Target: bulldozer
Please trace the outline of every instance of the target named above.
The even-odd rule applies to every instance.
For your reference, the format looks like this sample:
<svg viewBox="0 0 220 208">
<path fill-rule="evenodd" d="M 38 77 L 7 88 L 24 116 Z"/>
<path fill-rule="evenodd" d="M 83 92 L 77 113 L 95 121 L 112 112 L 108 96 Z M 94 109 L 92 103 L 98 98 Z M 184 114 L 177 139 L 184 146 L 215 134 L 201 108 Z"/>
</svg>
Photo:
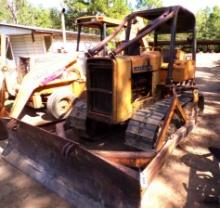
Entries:
<svg viewBox="0 0 220 208">
<path fill-rule="evenodd" d="M 45 128 L 34 127 L 23 122 L 13 119 L 2 119 L 2 126 L 4 130 L 1 135 L 8 139 L 8 143 L 2 154 L 2 158 L 15 166 L 64 198 L 75 207 L 110 207 L 131 208 L 144 206 L 142 202 L 149 185 L 164 164 L 167 158 L 178 144 L 183 141 L 196 124 L 198 115 L 204 109 L 204 98 L 196 86 L 195 76 L 196 50 L 195 16 L 185 8 L 178 6 L 167 7 L 133 12 L 125 17 L 112 34 L 108 36 L 87 52 L 86 75 L 87 84 L 86 96 L 78 98 L 74 104 L 74 108 L 64 123 L 60 123 L 57 129 L 53 125 L 49 131 Z M 175 48 L 176 36 L 183 32 L 191 45 L 191 55 Z M 100 53 L 113 38 L 126 26 L 125 37 L 116 48 L 111 51 L 106 51 L 101 56 Z M 143 18 L 145 23 L 143 27 L 139 28 L 134 38 L 130 38 L 132 28 L 137 22 L 137 18 Z M 168 48 L 159 47 L 160 37 L 165 35 L 170 38 L 170 44 Z M 143 38 L 149 35 L 155 39 L 151 50 L 145 46 Z"/>
<path fill-rule="evenodd" d="M 81 50 L 80 40 L 82 28 L 90 28 L 94 31 L 97 30 L 102 41 L 105 37 L 107 32 L 107 28 L 116 27 L 120 22 L 119 20 L 110 18 L 103 16 L 86 16 L 84 17 L 79 17 L 76 21 L 76 25 L 78 29 L 76 49 L 76 54 L 72 55 L 72 60 L 63 67 L 58 68 L 60 64 L 54 65 L 49 58 L 45 54 L 45 58 L 48 63 L 40 64 L 41 68 L 40 70 L 39 67 L 35 70 L 30 70 L 31 66 L 29 58 L 23 58 L 23 62 L 17 72 L 17 80 L 16 87 L 14 82 L 10 82 L 8 68 L 6 65 L 6 56 L 4 59 L 2 65 L 2 83 L 2 95 L 7 94 L 7 96 L 2 96 L 1 103 L 3 109 L 6 98 L 14 95 L 15 99 L 12 107 L 9 111 L 9 116 L 13 118 L 19 119 L 33 125 L 42 125 L 57 120 L 66 118 L 71 111 L 73 101 L 85 91 L 85 64 L 86 58 Z M 4 54 L 6 45 L 10 46 L 10 40 L 2 34 L 1 40 L 2 44 L 2 54 Z M 26 111 L 22 112 L 26 104 L 37 112 L 38 108 L 40 111 L 36 113 L 28 112 Z M 54 53 L 52 60 L 54 62 L 55 55 Z M 44 109 L 46 109 L 46 113 L 44 113 Z M 61 59 L 58 56 L 57 59 Z M 48 67 L 49 64 L 52 65 Z M 13 90 L 12 88 L 17 88 Z"/>
</svg>

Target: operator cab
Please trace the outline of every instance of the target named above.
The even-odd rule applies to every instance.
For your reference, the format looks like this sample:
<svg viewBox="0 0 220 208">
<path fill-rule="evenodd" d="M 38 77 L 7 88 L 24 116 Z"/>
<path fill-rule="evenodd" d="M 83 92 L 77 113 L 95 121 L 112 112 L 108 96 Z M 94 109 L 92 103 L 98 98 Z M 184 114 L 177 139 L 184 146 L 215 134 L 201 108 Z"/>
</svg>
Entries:
<svg viewBox="0 0 220 208">
<path fill-rule="evenodd" d="M 77 26 L 78 33 L 77 38 L 77 44 L 76 51 L 80 51 L 80 41 L 82 33 L 82 30 L 88 30 L 94 34 L 99 35 L 101 41 L 106 38 L 108 29 L 117 27 L 120 23 L 121 22 L 120 20 L 107 17 L 103 16 L 84 16 L 86 17 L 81 17 L 77 18 L 76 22 Z M 103 53 L 106 53 L 106 46 L 104 46 Z"/>
<path fill-rule="evenodd" d="M 107 34 L 107 30 L 110 28 L 114 28 L 118 26 L 120 24 L 120 20 L 115 19 L 103 16 L 85 16 L 77 18 L 76 23 L 78 32 L 77 35 L 77 41 L 76 50 L 78 53 L 78 59 L 77 63 L 83 70 L 85 75 L 86 73 L 86 61 L 87 59 L 84 51 L 86 51 L 85 48 L 86 47 L 87 51 L 90 48 L 94 46 L 95 45 L 91 45 L 91 44 L 83 47 L 80 43 L 83 36 L 83 30 L 86 31 L 90 30 L 89 31 L 89 32 L 95 35 L 99 35 L 101 41 L 106 38 Z M 102 54 L 106 54 L 107 49 L 105 44 Z"/>
</svg>

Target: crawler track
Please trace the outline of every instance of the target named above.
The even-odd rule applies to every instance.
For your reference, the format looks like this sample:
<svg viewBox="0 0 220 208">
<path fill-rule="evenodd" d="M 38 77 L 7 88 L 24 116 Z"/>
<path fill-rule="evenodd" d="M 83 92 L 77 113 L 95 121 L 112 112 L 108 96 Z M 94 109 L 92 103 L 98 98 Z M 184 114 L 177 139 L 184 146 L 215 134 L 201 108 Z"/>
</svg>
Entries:
<svg viewBox="0 0 220 208">
<path fill-rule="evenodd" d="M 126 144 L 128 145 L 144 151 L 154 148 L 154 145 L 158 135 L 159 130 L 161 127 L 163 123 L 163 121 L 168 112 L 171 105 L 172 100 L 172 96 L 163 100 L 158 101 L 152 105 L 141 109 L 136 111 L 133 116 L 130 120 L 128 124 L 128 126 L 126 130 Z M 192 102 L 193 98 L 191 93 L 184 93 L 183 95 L 179 96 L 179 99 L 183 107 Z"/>
<path fill-rule="evenodd" d="M 87 133 L 86 127 L 87 113 L 87 105 L 86 101 L 82 100 L 78 102 L 77 102 L 73 110 L 69 116 L 67 120 L 67 125 L 72 128 L 74 132 L 77 136 L 87 138 L 89 137 Z"/>
<path fill-rule="evenodd" d="M 158 135 L 158 131 L 161 127 L 164 119 L 170 107 L 172 101 L 172 97 L 171 97 L 158 101 L 151 105 L 136 111 L 133 116 L 130 120 L 127 127 L 125 135 L 125 143 L 128 145 L 137 149 L 146 151 L 153 148 Z M 85 100 L 80 100 L 75 106 L 67 121 L 69 127 L 71 127 L 76 135 L 83 138 L 89 138 L 89 135 L 87 133 L 87 105 Z M 193 98 L 191 93 L 185 93 L 178 97 L 183 107 L 192 102 Z"/>
</svg>

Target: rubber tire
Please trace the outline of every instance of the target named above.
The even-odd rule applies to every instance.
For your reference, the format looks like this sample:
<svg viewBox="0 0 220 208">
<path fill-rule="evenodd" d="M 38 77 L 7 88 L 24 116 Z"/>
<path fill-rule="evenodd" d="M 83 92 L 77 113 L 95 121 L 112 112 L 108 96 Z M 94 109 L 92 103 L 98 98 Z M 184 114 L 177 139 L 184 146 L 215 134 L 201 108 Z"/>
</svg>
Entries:
<svg viewBox="0 0 220 208">
<path fill-rule="evenodd" d="M 56 91 L 49 96 L 47 102 L 47 110 L 54 118 L 59 119 L 63 119 L 67 117 L 70 113 L 72 109 L 73 105 L 73 102 L 75 99 L 76 98 L 73 93 L 67 90 L 59 90 L 57 91 Z M 60 109 L 59 104 L 62 100 L 66 100 L 69 104 L 70 105 L 68 109 L 67 107 L 67 110 L 63 112 L 60 112 L 59 109 Z"/>
</svg>

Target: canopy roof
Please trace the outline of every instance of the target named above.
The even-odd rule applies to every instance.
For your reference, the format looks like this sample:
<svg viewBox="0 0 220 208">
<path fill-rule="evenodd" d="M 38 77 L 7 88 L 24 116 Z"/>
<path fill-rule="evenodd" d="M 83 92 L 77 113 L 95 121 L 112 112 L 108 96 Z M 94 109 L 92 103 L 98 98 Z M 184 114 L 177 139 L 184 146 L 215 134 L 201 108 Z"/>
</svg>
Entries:
<svg viewBox="0 0 220 208">
<path fill-rule="evenodd" d="M 107 37 L 93 48 L 88 51 L 88 56 L 93 56 L 103 49 L 107 43 L 113 39 L 122 29 L 126 25 L 127 29 L 126 34 L 126 42 L 119 45 L 116 49 L 111 52 L 112 56 L 119 53 L 129 47 L 136 43 L 140 42 L 141 39 L 152 32 L 154 32 L 157 34 L 171 34 L 172 37 L 175 37 L 175 33 L 192 33 L 192 42 L 195 43 L 195 17 L 193 13 L 186 9 L 180 6 L 174 6 L 170 7 L 166 7 L 154 9 L 140 11 L 134 12 L 125 17 L 124 19 L 111 35 Z M 141 17 L 149 21 L 144 27 L 139 30 L 135 38 L 129 39 L 131 28 L 133 23 L 137 22 L 135 17 Z M 177 20 L 176 24 L 173 24 L 176 22 L 173 20 Z M 175 40 L 175 38 L 172 39 Z"/>
<path fill-rule="evenodd" d="M 176 33 L 186 33 L 191 32 L 194 30 L 195 24 L 195 17 L 193 13 L 186 9 L 180 6 L 174 6 L 170 7 L 166 7 L 155 9 L 139 11 L 132 13 L 132 15 L 137 16 L 139 16 L 149 20 L 153 20 L 157 18 L 163 14 L 167 11 L 171 12 L 177 10 L 179 11 L 177 15 L 178 15 L 177 24 Z M 170 22 L 173 20 L 169 20 L 161 25 L 156 29 L 156 32 L 159 34 L 169 34 L 172 23 Z"/>
<path fill-rule="evenodd" d="M 117 27 L 121 22 L 121 20 L 111 18 L 103 16 L 84 16 L 82 17 L 78 17 L 76 21 L 77 25 L 82 25 L 86 27 L 100 28 L 104 23 L 106 23 L 106 27 Z"/>
</svg>

